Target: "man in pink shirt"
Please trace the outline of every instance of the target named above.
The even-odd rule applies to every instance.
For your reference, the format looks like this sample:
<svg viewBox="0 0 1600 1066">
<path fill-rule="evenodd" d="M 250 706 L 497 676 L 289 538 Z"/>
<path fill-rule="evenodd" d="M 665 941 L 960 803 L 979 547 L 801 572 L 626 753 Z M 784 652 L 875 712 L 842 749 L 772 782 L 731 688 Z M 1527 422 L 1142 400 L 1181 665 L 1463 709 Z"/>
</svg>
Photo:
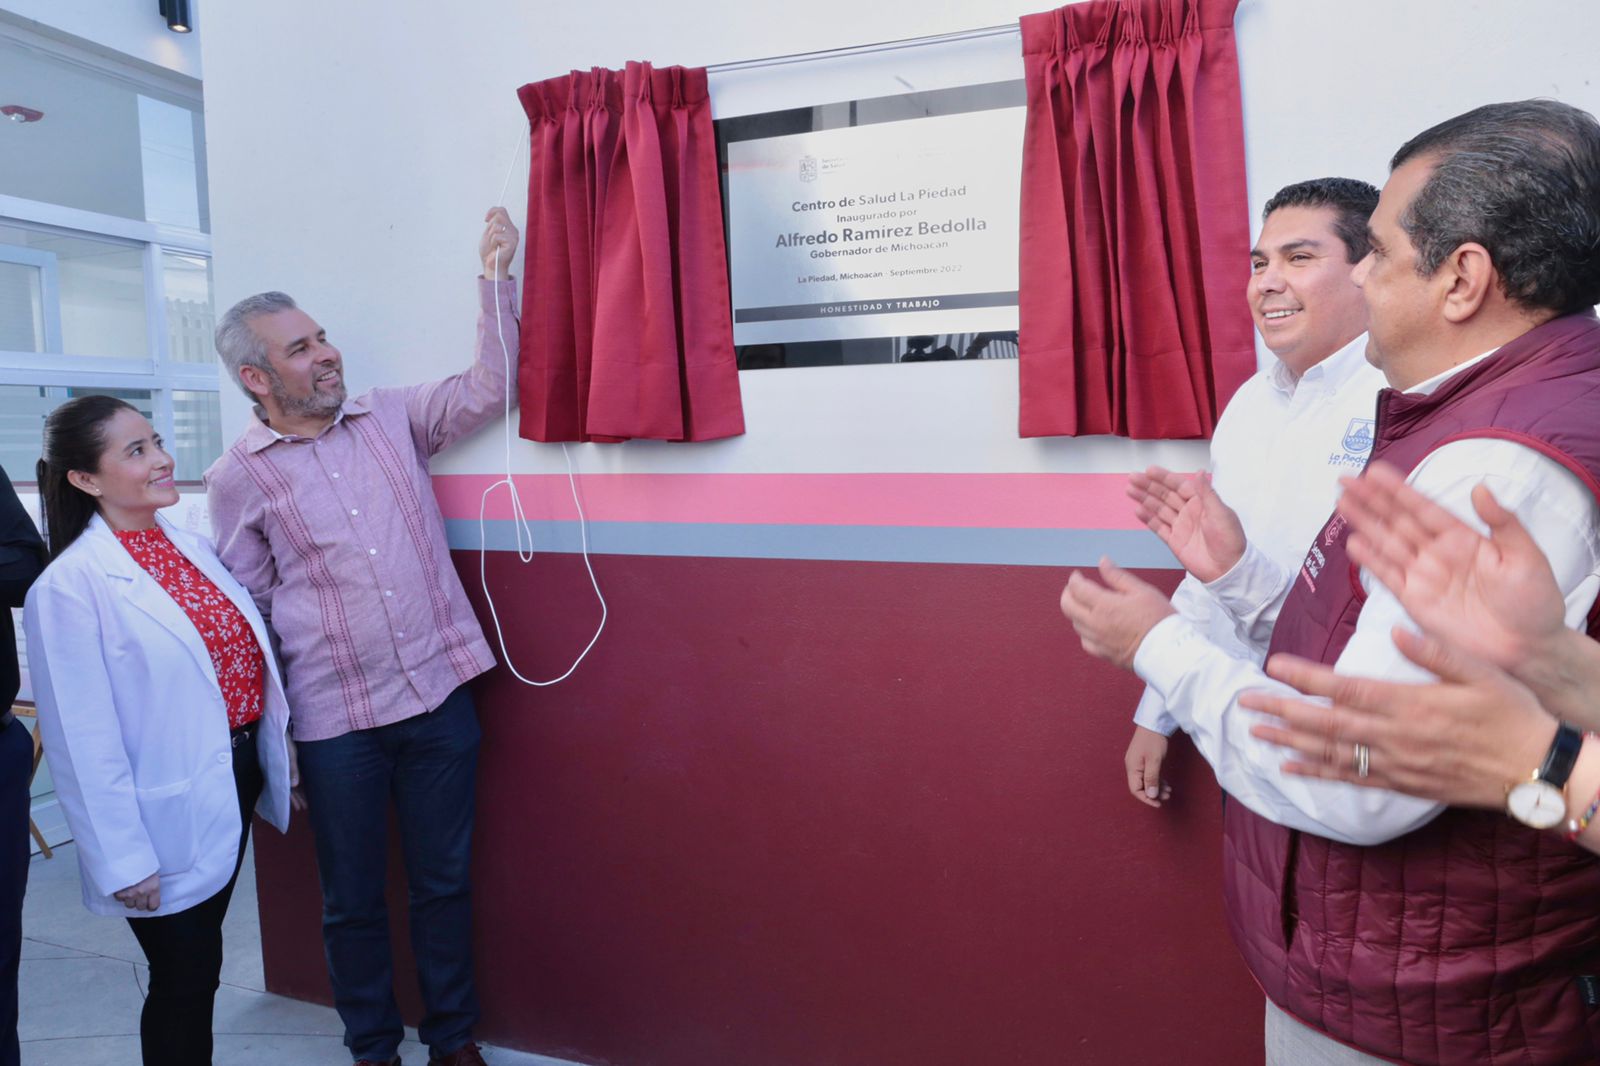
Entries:
<svg viewBox="0 0 1600 1066">
<path fill-rule="evenodd" d="M 255 419 L 205 475 L 218 555 L 254 597 L 278 642 L 324 897 L 324 937 L 335 998 L 357 1066 L 395 1064 L 404 1029 L 392 991 L 392 966 L 384 892 L 389 801 L 396 807 L 409 881 L 412 938 L 426 1014 L 418 1030 L 433 1062 L 467 1066 L 484 1062 L 470 1036 L 479 1014 L 472 973 L 469 866 L 479 728 L 467 683 L 496 662 L 451 564 L 442 517 L 429 481 L 429 457 L 501 415 L 513 386 L 519 336 L 508 269 L 520 238 L 504 208 L 486 215 L 476 360 L 465 372 L 423 385 L 377 389 L 347 400 L 340 353 L 320 326 L 285 294 L 270 292 L 243 299 L 224 316 L 215 336 L 219 354 L 238 383 L 256 402 Z"/>
</svg>

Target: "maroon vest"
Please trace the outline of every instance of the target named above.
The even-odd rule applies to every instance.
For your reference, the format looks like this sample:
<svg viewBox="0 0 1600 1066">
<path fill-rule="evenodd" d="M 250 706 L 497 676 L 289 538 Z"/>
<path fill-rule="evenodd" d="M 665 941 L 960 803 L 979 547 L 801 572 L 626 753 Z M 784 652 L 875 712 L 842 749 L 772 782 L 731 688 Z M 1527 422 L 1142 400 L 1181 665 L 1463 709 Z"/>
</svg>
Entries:
<svg viewBox="0 0 1600 1066">
<path fill-rule="evenodd" d="M 1358 847 L 1283 828 L 1230 801 L 1225 813 L 1224 876 L 1229 925 L 1250 969 L 1270 999 L 1303 1021 L 1372 1055 L 1416 1063 L 1600 1063 L 1600 931 L 1600 858 L 1552 834 L 1527 829 L 1500 812 L 1449 808 L 1426 826 L 1380 846 Z M 1380 392 L 1372 457 L 1411 472 L 1428 453 L 1455 439 L 1493 436 L 1523 443 L 1561 462 L 1600 496 L 1600 322 L 1588 313 L 1560 317 L 1521 336 L 1426 397 Z M 1345 551 L 1346 523 L 1335 514 L 1314 541 L 1277 622 L 1271 647 L 1332 665 L 1349 639 L 1365 599 Z"/>
</svg>

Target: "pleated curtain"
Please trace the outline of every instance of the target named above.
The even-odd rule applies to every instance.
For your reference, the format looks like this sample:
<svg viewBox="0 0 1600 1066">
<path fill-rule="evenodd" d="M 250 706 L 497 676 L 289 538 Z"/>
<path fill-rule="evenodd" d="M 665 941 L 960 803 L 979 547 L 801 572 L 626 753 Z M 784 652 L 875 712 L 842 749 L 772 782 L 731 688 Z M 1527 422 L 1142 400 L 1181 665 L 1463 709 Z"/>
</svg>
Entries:
<svg viewBox="0 0 1600 1066">
<path fill-rule="evenodd" d="M 622 72 L 597 68 L 525 85 L 517 92 L 530 124 L 530 166 L 519 366 L 520 433 L 537 441 L 708 440 L 741 434 L 744 427 L 731 325 L 728 276 L 712 121 L 705 70 L 630 62 Z"/>
<path fill-rule="evenodd" d="M 1237 0 L 1092 0 L 1021 18 L 1027 92 L 1020 241 L 1020 435 L 1025 436 L 1112 434 L 1134 438 L 1208 438 L 1227 399 L 1256 368 L 1252 326 L 1244 298 L 1250 244 L 1238 67 L 1232 24 Z"/>
</svg>

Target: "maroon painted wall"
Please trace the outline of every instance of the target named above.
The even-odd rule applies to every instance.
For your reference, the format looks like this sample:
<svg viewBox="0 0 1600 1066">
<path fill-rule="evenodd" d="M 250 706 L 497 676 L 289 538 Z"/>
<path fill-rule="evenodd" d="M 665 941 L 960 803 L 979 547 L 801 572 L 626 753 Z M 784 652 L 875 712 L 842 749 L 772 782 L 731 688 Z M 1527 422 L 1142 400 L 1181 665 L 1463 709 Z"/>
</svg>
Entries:
<svg viewBox="0 0 1600 1066">
<path fill-rule="evenodd" d="M 484 732 L 475 867 L 483 1039 L 587 1062 L 636 1066 L 1130 1063 L 1149 1060 L 1233 1066 L 1260 1062 L 1261 1000 L 1222 927 L 1219 880 L 1219 794 L 1206 766 L 1182 740 L 1174 744 L 1174 802 L 1155 812 L 1128 797 L 1121 767 L 1138 681 L 1083 655 L 1055 604 L 1066 571 L 1018 567 L 606 556 L 595 564 L 612 609 L 606 633 L 571 680 L 531 690 L 498 669 L 476 686 Z M 512 655 L 526 676 L 554 677 L 587 640 L 598 614 L 579 557 L 545 554 L 526 567 L 499 553 L 488 564 Z M 268 984 L 273 991 L 327 1002 L 310 836 L 302 819 L 287 838 L 258 831 L 257 866 Z M 400 994 L 414 1021 L 417 999 L 403 943 L 403 879 L 396 861 L 390 887 L 402 957 Z M 475 599 L 477 556 L 463 552 L 456 560 Z M 1145 574 L 1170 588 L 1176 573 Z"/>
</svg>

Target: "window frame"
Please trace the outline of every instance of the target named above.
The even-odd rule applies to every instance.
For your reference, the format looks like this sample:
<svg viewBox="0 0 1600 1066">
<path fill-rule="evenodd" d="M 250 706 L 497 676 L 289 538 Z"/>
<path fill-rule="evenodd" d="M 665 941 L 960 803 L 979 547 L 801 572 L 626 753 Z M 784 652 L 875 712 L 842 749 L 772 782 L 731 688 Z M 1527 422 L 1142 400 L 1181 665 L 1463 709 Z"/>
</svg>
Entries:
<svg viewBox="0 0 1600 1066">
<path fill-rule="evenodd" d="M 0 384 L 52 388 L 109 388 L 147 390 L 151 393 L 155 427 L 168 441 L 175 441 L 174 393 L 180 392 L 215 393 L 219 402 L 223 383 L 220 362 L 186 362 L 172 359 L 166 307 L 163 254 L 168 252 L 206 261 L 208 268 L 212 259 L 212 236 L 198 229 L 126 218 L 0 193 L 0 221 L 32 230 L 138 248 L 142 254 L 147 357 L 139 358 L 0 350 Z M 199 83 L 170 72 L 159 72 L 83 49 L 0 20 L 0 40 L 40 52 L 71 65 L 125 82 L 137 90 L 164 99 L 177 98 L 204 111 Z M 206 188 L 205 158 L 202 152 L 196 160 L 198 187 Z M 44 303 L 47 325 L 59 309 L 47 289 Z M 60 348 L 60 321 L 56 319 L 53 339 Z M 192 479 L 179 484 L 198 484 Z"/>
</svg>

